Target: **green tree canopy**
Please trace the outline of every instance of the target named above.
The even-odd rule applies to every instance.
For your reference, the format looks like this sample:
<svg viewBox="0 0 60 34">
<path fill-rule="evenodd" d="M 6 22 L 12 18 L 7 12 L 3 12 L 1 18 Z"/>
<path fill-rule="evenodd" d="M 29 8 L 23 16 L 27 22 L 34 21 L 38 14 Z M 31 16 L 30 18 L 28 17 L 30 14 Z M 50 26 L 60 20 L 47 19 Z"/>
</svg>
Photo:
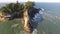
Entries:
<svg viewBox="0 0 60 34">
<path fill-rule="evenodd" d="M 0 11 L 1 11 L 5 14 L 12 14 L 16 12 L 18 13 L 19 12 L 21 16 L 23 15 L 23 11 L 30 8 L 35 6 L 35 3 L 30 1 L 27 2 L 23 4 L 18 2 L 18 1 L 15 3 L 10 3 L 0 9 Z"/>
<path fill-rule="evenodd" d="M 8 14 L 11 14 L 15 12 L 22 12 L 24 6 L 22 5 L 24 4 L 21 4 L 17 2 L 18 3 L 12 3 L 8 4 L 0 9 L 2 10 L 2 11 Z"/>
<path fill-rule="evenodd" d="M 29 1 L 25 3 L 25 8 L 29 8 L 35 6 L 35 3 L 30 1 Z"/>
</svg>

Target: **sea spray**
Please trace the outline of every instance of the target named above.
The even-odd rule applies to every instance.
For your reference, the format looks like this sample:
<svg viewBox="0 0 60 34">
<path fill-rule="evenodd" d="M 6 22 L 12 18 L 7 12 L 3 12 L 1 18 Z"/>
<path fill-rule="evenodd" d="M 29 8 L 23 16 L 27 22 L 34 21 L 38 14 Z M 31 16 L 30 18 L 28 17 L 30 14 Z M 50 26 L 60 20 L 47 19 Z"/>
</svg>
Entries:
<svg viewBox="0 0 60 34">
<path fill-rule="evenodd" d="M 36 30 L 35 28 L 32 34 L 38 34 L 37 28 Z"/>
</svg>

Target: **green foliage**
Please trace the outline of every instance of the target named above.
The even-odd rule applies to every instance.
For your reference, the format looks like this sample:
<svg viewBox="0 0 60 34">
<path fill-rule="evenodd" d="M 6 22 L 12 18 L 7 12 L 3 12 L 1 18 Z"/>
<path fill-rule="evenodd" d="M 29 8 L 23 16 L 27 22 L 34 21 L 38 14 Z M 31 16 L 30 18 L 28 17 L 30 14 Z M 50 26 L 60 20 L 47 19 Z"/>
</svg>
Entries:
<svg viewBox="0 0 60 34">
<path fill-rule="evenodd" d="M 32 2 L 29 1 L 25 3 L 25 6 L 27 9 L 32 7 L 36 5 L 34 4 L 36 3 Z"/>
<path fill-rule="evenodd" d="M 2 11 L 8 14 L 11 14 L 15 12 L 22 12 L 23 8 L 23 4 L 18 3 L 14 4 L 15 3 L 12 3 L 8 4 L 4 7 L 1 8 Z"/>
<path fill-rule="evenodd" d="M 22 17 L 23 14 L 24 8 L 25 10 L 34 6 L 35 5 L 34 2 L 31 2 L 29 1 L 24 4 L 18 3 L 18 0 L 17 3 L 10 3 L 0 9 L 0 11 L 1 11 L 5 14 L 13 14 L 15 12 L 19 12 Z"/>
</svg>

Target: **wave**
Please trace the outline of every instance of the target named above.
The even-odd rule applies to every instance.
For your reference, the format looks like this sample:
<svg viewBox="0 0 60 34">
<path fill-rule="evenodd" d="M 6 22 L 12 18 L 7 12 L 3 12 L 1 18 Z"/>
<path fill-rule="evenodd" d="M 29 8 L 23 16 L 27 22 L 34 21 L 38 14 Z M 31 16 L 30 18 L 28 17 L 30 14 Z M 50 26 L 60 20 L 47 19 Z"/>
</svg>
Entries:
<svg viewBox="0 0 60 34">
<path fill-rule="evenodd" d="M 40 11 L 40 14 L 45 15 L 51 18 L 56 18 L 56 19 L 60 19 L 60 16 L 56 15 L 55 14 L 57 14 L 57 13 L 54 13 L 52 14 L 53 11 L 45 11 L 45 9 L 42 9 L 43 11 Z M 54 14 L 54 15 L 53 15 Z"/>
</svg>

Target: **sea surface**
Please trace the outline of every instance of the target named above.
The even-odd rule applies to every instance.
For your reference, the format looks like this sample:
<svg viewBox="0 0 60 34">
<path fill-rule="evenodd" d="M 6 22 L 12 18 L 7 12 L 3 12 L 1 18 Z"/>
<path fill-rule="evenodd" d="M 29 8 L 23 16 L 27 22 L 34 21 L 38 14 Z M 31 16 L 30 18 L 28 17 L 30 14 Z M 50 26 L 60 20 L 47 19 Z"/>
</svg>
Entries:
<svg viewBox="0 0 60 34">
<path fill-rule="evenodd" d="M 34 7 L 39 8 L 43 8 L 44 10 L 42 13 L 43 18 L 44 18 L 43 22 L 39 25 L 38 26 L 37 30 L 38 28 L 38 34 L 60 34 L 60 3 L 34 3 L 37 5 Z M 8 3 L 0 3 L 0 8 L 6 5 Z"/>
<path fill-rule="evenodd" d="M 40 28 L 40 33 L 43 34 L 60 34 L 60 14 L 59 16 L 60 12 L 60 3 L 38 3 L 37 2 L 36 7 L 41 8 L 45 9 L 44 10 L 44 12 L 42 14 L 44 19 L 42 23 L 43 24 L 39 26 Z"/>
</svg>

